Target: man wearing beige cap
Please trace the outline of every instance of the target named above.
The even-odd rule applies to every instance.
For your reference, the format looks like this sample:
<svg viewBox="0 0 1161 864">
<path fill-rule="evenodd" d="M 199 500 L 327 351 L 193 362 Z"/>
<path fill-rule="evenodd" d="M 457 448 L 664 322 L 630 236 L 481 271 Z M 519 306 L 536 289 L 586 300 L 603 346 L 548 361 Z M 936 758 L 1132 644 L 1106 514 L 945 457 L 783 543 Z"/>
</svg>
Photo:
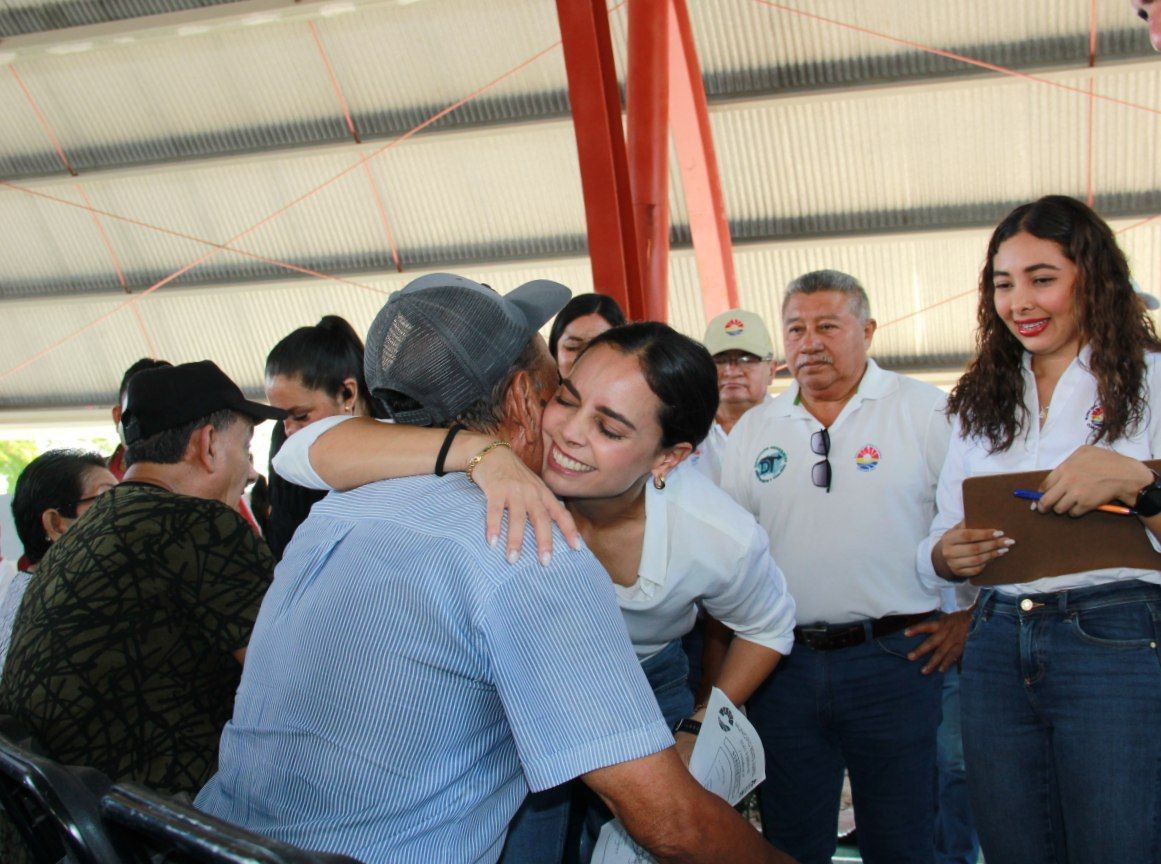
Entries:
<svg viewBox="0 0 1161 864">
<path fill-rule="evenodd" d="M 717 316 L 708 324 L 703 343 L 712 356 L 718 370 L 719 404 L 714 425 L 706 439 L 687 460 L 716 483 L 720 482 L 722 453 L 728 436 L 737 422 L 748 410 L 770 398 L 768 391 L 774 375 L 773 348 L 771 337 L 765 324 L 757 314 L 739 309 L 731 309 Z"/>
</svg>

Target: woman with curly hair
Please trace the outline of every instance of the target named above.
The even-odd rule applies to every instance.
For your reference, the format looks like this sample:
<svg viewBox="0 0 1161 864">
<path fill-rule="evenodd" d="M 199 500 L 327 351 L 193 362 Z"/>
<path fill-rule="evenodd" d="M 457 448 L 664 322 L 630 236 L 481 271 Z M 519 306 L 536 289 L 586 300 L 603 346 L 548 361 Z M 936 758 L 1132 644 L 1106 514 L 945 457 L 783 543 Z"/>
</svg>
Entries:
<svg viewBox="0 0 1161 864">
<path fill-rule="evenodd" d="M 1077 517 L 1111 501 L 1134 505 L 1155 547 L 1161 531 L 1161 480 L 1143 462 L 1161 455 L 1161 345 L 1144 305 L 1131 286 L 1128 265 L 1109 228 L 1090 208 L 1068 197 L 1050 196 L 1014 209 L 993 232 L 980 278 L 976 356 L 948 399 L 954 434 L 937 492 L 939 513 L 919 554 L 920 570 L 957 582 L 977 575 L 1019 540 L 990 529 L 966 529 L 963 522 L 962 480 L 973 475 L 1049 469 L 1038 510 Z M 981 843 L 989 863 L 1156 861 L 1156 828 L 1161 819 L 1161 651 L 1161 571 L 1114 567 L 986 588 L 978 599 L 962 665 L 962 723 L 969 789 Z"/>
</svg>

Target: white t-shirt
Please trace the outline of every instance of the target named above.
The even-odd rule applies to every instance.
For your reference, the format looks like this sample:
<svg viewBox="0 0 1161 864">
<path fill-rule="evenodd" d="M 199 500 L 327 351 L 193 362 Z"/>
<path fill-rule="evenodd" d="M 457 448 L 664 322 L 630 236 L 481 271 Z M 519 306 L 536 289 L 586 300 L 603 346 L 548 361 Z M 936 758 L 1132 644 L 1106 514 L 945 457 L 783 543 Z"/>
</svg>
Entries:
<svg viewBox="0 0 1161 864">
<path fill-rule="evenodd" d="M 691 468 L 681 466 L 669 474 L 664 491 L 646 485 L 646 522 L 638 582 L 630 587 L 614 586 L 636 654 L 643 661 L 692 629 L 699 601 L 709 613 L 735 631 L 736 636 L 786 654 L 792 649 L 795 603 L 787 591 L 784 576 L 770 556 L 767 536 L 755 520 L 713 483 Z M 309 448 L 322 433 L 349 418 L 337 416 L 315 422 L 289 437 L 274 460 L 275 469 L 287 480 L 310 488 L 329 489 L 309 463 Z"/>
<path fill-rule="evenodd" d="M 940 604 L 939 590 L 921 583 L 914 560 L 916 546 L 924 539 L 935 513 L 935 488 L 950 436 L 943 393 L 936 388 L 882 369 L 871 360 L 857 390 L 830 427 L 831 492 L 812 484 L 812 467 L 824 457 L 811 451 L 810 440 L 823 425 L 799 403 L 797 383 L 770 402 L 745 413 L 727 441 L 721 485 L 765 527 L 796 604 L 798 622 L 839 624 L 897 614 L 912 614 L 936 609 Z"/>
<path fill-rule="evenodd" d="M 1081 446 L 1087 443 L 1100 422 L 1101 411 L 1097 401 L 1097 384 L 1087 365 L 1092 352 L 1086 346 L 1063 373 L 1053 393 L 1046 422 L 1041 429 L 1038 423 L 1039 405 L 1030 354 L 1024 356 L 1024 403 L 1032 420 L 1006 451 L 989 454 L 987 440 L 963 438 L 958 419 L 954 418 L 951 444 L 938 484 L 938 514 L 931 524 L 929 536 L 917 549 L 917 566 L 927 585 L 947 586 L 934 570 L 930 553 L 945 532 L 963 519 L 962 484 L 966 478 L 980 475 L 1053 469 Z M 1161 363 L 1156 353 L 1147 356 L 1145 381 L 1151 405 L 1142 427 L 1106 446 L 1119 453 L 1140 460 L 1154 459 L 1161 451 L 1161 413 L 1153 408 L 1161 388 Z M 1092 586 L 1130 578 L 1161 584 L 1160 572 L 1126 568 L 1112 568 L 1053 577 L 1015 585 L 997 586 L 999 592 L 1010 595 L 1047 592 Z M 1157 540 L 1142 526 L 1157 548 Z"/>
<path fill-rule="evenodd" d="M 707 477 L 716 484 L 721 485 L 722 464 L 725 448 L 729 435 L 719 423 L 715 421 L 706 437 L 684 462 Z M 767 393 L 762 402 L 748 410 L 754 410 L 768 404 L 772 401 L 772 397 Z"/>
</svg>

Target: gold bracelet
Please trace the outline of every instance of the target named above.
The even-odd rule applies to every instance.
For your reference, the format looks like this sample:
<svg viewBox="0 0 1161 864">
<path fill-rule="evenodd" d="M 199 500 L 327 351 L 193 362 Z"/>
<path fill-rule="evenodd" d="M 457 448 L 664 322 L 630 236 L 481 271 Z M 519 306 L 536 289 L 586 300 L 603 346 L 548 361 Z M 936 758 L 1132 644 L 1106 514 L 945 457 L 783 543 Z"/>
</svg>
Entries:
<svg viewBox="0 0 1161 864">
<path fill-rule="evenodd" d="M 473 472 L 487 455 L 494 450 L 501 447 L 511 449 L 510 444 L 502 440 L 495 440 L 485 447 L 470 459 L 466 467 L 466 474 L 469 481 L 475 484 Z"/>
</svg>

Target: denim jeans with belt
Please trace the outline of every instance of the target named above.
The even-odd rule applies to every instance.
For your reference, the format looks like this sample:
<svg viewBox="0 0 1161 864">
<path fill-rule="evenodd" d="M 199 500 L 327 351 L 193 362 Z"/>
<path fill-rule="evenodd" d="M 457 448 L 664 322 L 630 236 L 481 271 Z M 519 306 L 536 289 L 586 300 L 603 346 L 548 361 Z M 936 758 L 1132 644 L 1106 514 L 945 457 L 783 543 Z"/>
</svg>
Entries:
<svg viewBox="0 0 1161 864">
<path fill-rule="evenodd" d="M 799 643 L 748 702 L 748 714 L 762 740 L 766 756 L 766 780 L 758 790 L 765 835 L 772 843 L 804 864 L 830 864 L 836 847 L 836 833 L 844 764 L 850 774 L 861 856 L 869 864 L 931 864 L 933 857 L 934 783 L 936 764 L 936 731 L 940 721 L 942 674 L 922 675 L 923 659 L 912 662 L 905 657 L 928 637 L 924 634 L 907 638 L 902 631 L 852 647 L 821 652 Z"/>
<path fill-rule="evenodd" d="M 500 864 L 557 864 L 562 860 L 569 818 L 570 804 L 574 793 L 591 797 L 586 820 L 588 829 L 581 838 L 581 861 L 589 861 L 601 825 L 613 817 L 601 801 L 581 783 L 570 782 L 551 789 L 529 795 L 511 824 Z M 674 640 L 657 654 L 642 662 L 642 667 L 667 723 L 671 726 L 693 713 L 693 697 L 687 686 L 688 662 L 680 640 Z"/>
<path fill-rule="evenodd" d="M 981 595 L 968 638 L 961 685 L 963 736 L 970 795 L 982 849 L 989 864 L 1112 864 L 1161 861 L 1161 614 L 1161 586 L 1131 580 L 1092 588 L 1012 597 L 989 591 Z"/>
</svg>

